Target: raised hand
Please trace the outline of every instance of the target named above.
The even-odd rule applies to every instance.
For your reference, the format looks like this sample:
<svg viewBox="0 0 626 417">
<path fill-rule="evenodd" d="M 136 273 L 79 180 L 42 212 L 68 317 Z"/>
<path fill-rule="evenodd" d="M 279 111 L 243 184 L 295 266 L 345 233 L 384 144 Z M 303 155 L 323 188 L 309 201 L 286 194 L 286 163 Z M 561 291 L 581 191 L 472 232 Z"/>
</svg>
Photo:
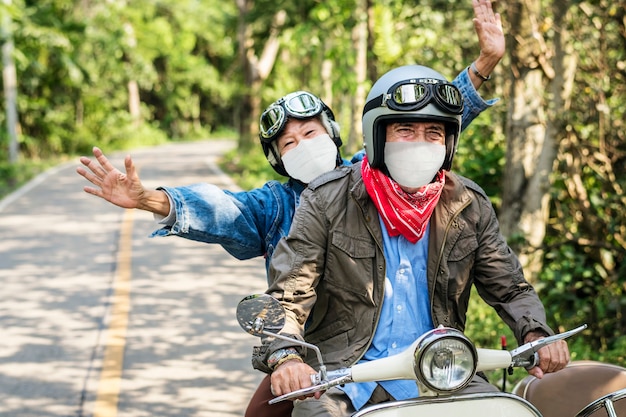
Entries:
<svg viewBox="0 0 626 417">
<path fill-rule="evenodd" d="M 480 49 L 480 54 L 478 58 L 474 63 L 478 71 L 485 76 L 489 76 L 504 55 L 505 51 L 505 39 L 502 27 L 501 17 L 499 13 L 494 13 L 490 0 L 472 0 L 474 15 L 473 23 L 478 38 Z"/>
<path fill-rule="evenodd" d="M 85 178 L 92 183 L 95 187 L 85 186 L 84 191 L 99 197 L 120 207 L 129 209 L 136 208 L 141 208 L 140 203 L 145 196 L 146 191 L 141 182 L 137 172 L 130 156 L 126 156 L 124 164 L 126 173 L 123 173 L 112 165 L 99 148 L 93 147 L 93 153 L 95 160 L 82 156 L 80 161 L 88 170 L 82 167 L 76 169 L 77 173 Z"/>
</svg>

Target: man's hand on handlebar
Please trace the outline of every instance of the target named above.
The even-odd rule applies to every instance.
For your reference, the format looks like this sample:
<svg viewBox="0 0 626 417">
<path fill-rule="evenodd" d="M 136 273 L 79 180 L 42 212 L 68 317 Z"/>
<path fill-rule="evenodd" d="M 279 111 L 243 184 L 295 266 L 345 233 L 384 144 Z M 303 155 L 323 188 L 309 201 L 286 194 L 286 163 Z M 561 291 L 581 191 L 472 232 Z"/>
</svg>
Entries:
<svg viewBox="0 0 626 417">
<path fill-rule="evenodd" d="M 281 364 L 275 368 L 271 375 L 271 387 L 272 393 L 276 396 L 284 395 L 302 388 L 306 388 L 312 386 L 311 375 L 318 374 L 312 367 L 298 360 L 290 360 Z M 318 392 L 308 395 L 319 399 L 323 392 Z M 296 398 L 301 400 L 306 398 L 306 396 Z"/>
<path fill-rule="evenodd" d="M 563 340 L 559 340 L 538 350 L 539 362 L 536 366 L 528 370 L 528 373 L 540 379 L 547 373 L 555 372 L 564 368 L 570 362 L 570 355 L 567 343 Z M 529 332 L 524 339 L 524 343 L 528 343 L 546 337 L 542 332 Z"/>
</svg>

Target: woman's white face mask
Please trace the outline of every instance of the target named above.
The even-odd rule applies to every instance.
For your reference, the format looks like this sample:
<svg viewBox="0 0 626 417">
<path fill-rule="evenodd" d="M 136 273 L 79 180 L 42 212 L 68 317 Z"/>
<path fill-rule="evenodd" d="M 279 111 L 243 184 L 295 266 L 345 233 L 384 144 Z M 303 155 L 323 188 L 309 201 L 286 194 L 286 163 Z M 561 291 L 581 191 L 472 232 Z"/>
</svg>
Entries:
<svg viewBox="0 0 626 417">
<path fill-rule="evenodd" d="M 443 164 L 446 153 L 446 149 L 445 145 L 425 142 L 386 142 L 384 152 L 384 160 L 390 175 L 399 185 L 410 188 L 419 188 L 431 182 Z"/>
<path fill-rule="evenodd" d="M 281 158 L 286 171 L 289 176 L 306 184 L 318 176 L 324 173 L 333 170 L 336 166 L 338 148 L 328 134 L 323 134 L 313 138 L 301 140 L 298 145 L 284 154 Z"/>
</svg>

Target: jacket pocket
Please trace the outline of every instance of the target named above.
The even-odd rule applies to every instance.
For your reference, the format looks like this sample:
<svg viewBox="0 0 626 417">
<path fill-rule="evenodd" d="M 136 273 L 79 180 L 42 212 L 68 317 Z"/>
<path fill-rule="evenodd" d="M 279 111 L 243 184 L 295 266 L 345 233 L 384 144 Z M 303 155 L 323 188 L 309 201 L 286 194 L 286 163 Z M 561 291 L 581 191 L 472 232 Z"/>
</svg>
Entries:
<svg viewBox="0 0 626 417">
<path fill-rule="evenodd" d="M 456 303 L 463 298 L 461 295 L 470 291 L 471 285 L 470 272 L 474 264 L 474 255 L 478 248 L 478 242 L 475 235 L 460 236 L 452 248 L 448 256 L 449 279 L 448 280 L 448 297 Z"/>
<path fill-rule="evenodd" d="M 344 252 L 351 258 L 359 259 L 360 258 L 370 258 L 375 256 L 375 246 L 370 238 L 364 238 L 349 236 L 339 231 L 334 231 L 332 234 L 332 245 Z"/>
<path fill-rule="evenodd" d="M 469 255 L 475 253 L 478 248 L 478 243 L 475 235 L 470 235 L 466 236 L 462 236 L 457 240 L 452 248 L 448 257 L 448 260 L 452 262 L 459 262 L 465 259 Z"/>
<path fill-rule="evenodd" d="M 330 294 L 334 294 L 347 303 L 365 301 L 371 304 L 373 282 L 376 278 L 373 265 L 376 257 L 376 249 L 375 245 L 369 236 L 365 237 L 361 236 L 357 237 L 348 235 L 339 231 L 333 231 L 331 238 L 331 244 L 327 252 L 326 262 L 323 280 Z"/>
</svg>

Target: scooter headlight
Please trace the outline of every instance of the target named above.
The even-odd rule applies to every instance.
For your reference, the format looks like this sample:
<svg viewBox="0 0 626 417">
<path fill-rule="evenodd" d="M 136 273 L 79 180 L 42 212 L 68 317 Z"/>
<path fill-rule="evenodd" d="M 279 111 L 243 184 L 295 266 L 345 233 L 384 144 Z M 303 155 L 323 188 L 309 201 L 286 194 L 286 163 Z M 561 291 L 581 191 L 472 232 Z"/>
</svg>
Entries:
<svg viewBox="0 0 626 417">
<path fill-rule="evenodd" d="M 475 347 L 463 333 L 455 329 L 447 328 L 438 328 L 425 335 L 420 342 L 415 352 L 415 373 L 428 389 L 440 393 L 452 392 L 462 389 L 468 385 L 476 372 L 477 354 Z"/>
</svg>

